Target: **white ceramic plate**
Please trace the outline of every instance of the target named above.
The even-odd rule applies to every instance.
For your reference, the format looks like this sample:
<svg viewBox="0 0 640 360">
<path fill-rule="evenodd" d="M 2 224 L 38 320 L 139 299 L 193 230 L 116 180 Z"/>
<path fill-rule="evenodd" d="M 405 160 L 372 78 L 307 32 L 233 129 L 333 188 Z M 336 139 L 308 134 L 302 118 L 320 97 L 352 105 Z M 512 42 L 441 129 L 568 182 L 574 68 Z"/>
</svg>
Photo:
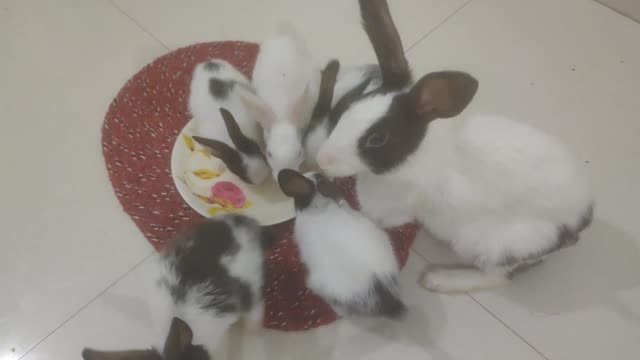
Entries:
<svg viewBox="0 0 640 360">
<path fill-rule="evenodd" d="M 182 129 L 173 147 L 171 159 L 171 172 L 175 185 L 183 199 L 196 211 L 202 215 L 208 217 L 229 212 L 240 213 L 254 218 L 262 225 L 270 225 L 287 221 L 295 216 L 295 211 L 292 199 L 285 196 L 271 177 L 263 184 L 257 186 L 246 183 L 226 169 L 222 161 L 210 155 L 207 151 L 191 138 L 193 131 L 193 120 Z"/>
</svg>

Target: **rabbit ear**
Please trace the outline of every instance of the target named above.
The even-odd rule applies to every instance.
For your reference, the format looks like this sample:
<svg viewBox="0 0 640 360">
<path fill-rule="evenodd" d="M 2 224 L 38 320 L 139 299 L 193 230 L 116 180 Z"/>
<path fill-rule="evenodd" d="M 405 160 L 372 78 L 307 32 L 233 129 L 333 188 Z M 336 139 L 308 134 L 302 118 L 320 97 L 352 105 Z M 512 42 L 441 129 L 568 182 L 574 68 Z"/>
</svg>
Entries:
<svg viewBox="0 0 640 360">
<path fill-rule="evenodd" d="M 329 114 L 329 130 L 332 131 L 335 127 L 342 116 L 357 100 L 361 98 L 372 80 L 372 78 L 368 78 L 361 83 L 361 84 L 354 88 L 350 90 L 340 98 L 333 108 Z"/>
<path fill-rule="evenodd" d="M 334 59 L 327 64 L 321 75 L 321 80 L 318 98 L 313 112 L 312 119 L 318 119 L 327 115 L 331 109 L 331 107 L 335 85 L 337 80 L 337 75 L 339 71 L 340 65 L 339 61 Z"/>
<path fill-rule="evenodd" d="M 246 89 L 238 89 L 243 104 L 246 108 L 249 114 L 250 118 L 257 122 L 265 129 L 270 129 L 276 119 L 274 111 L 264 100 L 254 93 Z"/>
<path fill-rule="evenodd" d="M 284 194 L 293 198 L 307 198 L 311 196 L 315 189 L 314 183 L 303 175 L 296 171 L 291 169 L 283 169 L 278 174 L 278 182 Z"/>
<path fill-rule="evenodd" d="M 193 337 L 193 333 L 188 324 L 178 317 L 174 317 L 172 320 L 169 332 L 165 341 L 163 352 L 166 358 L 173 359 L 177 359 L 180 354 L 192 343 Z"/>
<path fill-rule="evenodd" d="M 332 180 L 325 176 L 320 174 L 316 174 L 315 177 L 317 184 L 317 189 L 320 194 L 326 197 L 333 199 L 337 201 L 341 198 L 340 192 L 334 180 Z"/>
<path fill-rule="evenodd" d="M 253 140 L 244 135 L 241 130 L 237 122 L 233 116 L 228 110 L 224 108 L 220 108 L 220 112 L 222 116 L 227 130 L 230 138 L 238 151 L 248 155 L 255 155 L 259 156 L 264 159 L 264 155 L 263 155 L 259 145 Z"/>
<path fill-rule="evenodd" d="M 398 90 L 406 86 L 411 80 L 411 72 L 405 56 L 403 46 L 400 37 L 392 19 L 386 0 L 359 0 L 361 14 L 363 26 L 371 42 L 377 57 L 382 73 L 383 83 L 382 87 L 389 90 Z"/>
<path fill-rule="evenodd" d="M 304 89 L 293 103 L 292 102 L 289 108 L 289 115 L 290 119 L 297 124 L 301 123 L 305 123 L 308 119 L 308 112 L 309 105 L 311 101 L 310 97 L 311 93 L 311 87 L 310 83 L 307 83 L 304 88 Z"/>
<path fill-rule="evenodd" d="M 156 351 L 152 350 L 139 350 L 117 351 L 98 351 L 86 348 L 82 352 L 82 358 L 85 360 L 144 360 L 157 359 L 160 355 Z"/>
<path fill-rule="evenodd" d="M 421 78 L 413 87 L 410 92 L 412 97 L 415 102 L 416 112 L 419 117 L 431 120 L 435 118 L 448 118 L 456 116 L 464 110 L 473 98 L 478 88 L 478 81 L 473 77 L 467 73 L 454 71 L 442 71 L 428 74 Z"/>
<path fill-rule="evenodd" d="M 197 136 L 193 136 L 192 138 L 207 149 L 213 156 L 221 160 L 230 171 L 247 183 L 252 184 L 252 182 L 248 177 L 247 171 L 243 164 L 243 160 L 241 154 L 237 150 L 225 143 L 218 140 L 205 138 Z"/>
</svg>

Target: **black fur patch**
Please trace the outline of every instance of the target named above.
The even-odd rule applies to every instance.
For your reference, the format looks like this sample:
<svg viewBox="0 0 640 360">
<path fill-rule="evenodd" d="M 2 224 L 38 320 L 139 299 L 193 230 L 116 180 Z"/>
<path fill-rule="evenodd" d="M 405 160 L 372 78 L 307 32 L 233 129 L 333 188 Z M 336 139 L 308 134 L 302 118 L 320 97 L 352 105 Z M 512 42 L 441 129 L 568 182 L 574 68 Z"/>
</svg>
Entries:
<svg viewBox="0 0 640 360">
<path fill-rule="evenodd" d="M 205 63 L 204 68 L 209 71 L 217 71 L 220 69 L 221 65 L 220 63 L 213 61 L 207 61 L 209 62 Z"/>
<path fill-rule="evenodd" d="M 236 84 L 236 82 L 231 80 L 227 81 L 216 78 L 209 78 L 209 91 L 211 95 L 215 98 L 219 100 L 225 100 L 229 95 L 233 88 Z"/>
<path fill-rule="evenodd" d="M 326 125 L 327 135 L 330 135 L 337 125 L 343 114 L 356 102 L 364 96 L 364 93 L 369 85 L 374 81 L 381 81 L 382 74 L 379 66 L 374 64 L 366 66 L 367 68 L 363 75 L 363 80 L 355 87 L 347 92 L 336 102 L 334 106 L 326 115 L 327 117 L 325 122 L 315 121 L 310 122 L 303 135 L 303 140 L 306 140 L 311 132 L 319 126 Z"/>
<path fill-rule="evenodd" d="M 252 182 L 248 175 L 247 170 L 244 165 L 244 162 L 240 153 L 240 152 L 223 142 L 217 140 L 204 138 L 197 136 L 193 136 L 193 139 L 203 146 L 205 146 L 210 153 L 224 162 L 227 168 L 233 173 L 239 177 L 244 181 L 251 184 Z"/>
<path fill-rule="evenodd" d="M 372 82 L 381 82 L 382 80 L 382 73 L 379 65 L 376 64 L 366 65 L 366 69 L 364 77 L 367 79 L 371 79 Z"/>
<path fill-rule="evenodd" d="M 257 227 L 259 226 L 257 222 L 252 218 L 243 215 L 237 214 L 231 214 L 227 215 L 227 217 L 231 222 L 234 225 L 238 227 Z"/>
<path fill-rule="evenodd" d="M 278 182 L 284 194 L 294 199 L 294 204 L 297 210 L 302 210 L 308 207 L 311 203 L 316 193 L 316 186 L 314 182 L 298 172 L 291 169 L 282 169 L 278 175 Z"/>
<path fill-rule="evenodd" d="M 336 201 L 338 201 L 341 197 L 339 190 L 334 181 L 331 180 L 325 176 L 319 173 L 315 173 L 314 177 L 316 181 L 316 189 L 322 196 L 330 198 Z"/>
<path fill-rule="evenodd" d="M 233 143 L 240 152 L 248 156 L 261 158 L 266 161 L 266 159 L 263 154 L 259 145 L 255 141 L 244 134 L 233 116 L 228 110 L 221 108 L 220 111 L 228 133 Z"/>
<path fill-rule="evenodd" d="M 295 197 L 294 200 L 294 205 L 297 210 L 302 210 L 308 208 L 311 203 L 315 194 L 315 189 L 313 193 L 314 194 L 306 195 L 308 196 L 303 196 Z"/>
<path fill-rule="evenodd" d="M 203 346 L 199 345 L 189 345 L 180 355 L 180 360 L 210 360 L 211 358 L 209 353 L 205 350 Z M 165 360 L 170 360 L 169 358 Z"/>
<path fill-rule="evenodd" d="M 386 0 L 360 0 L 359 2 L 363 28 L 367 34 L 371 43 L 379 63 L 383 80 L 382 88 L 388 91 L 399 90 L 411 82 L 411 73 L 408 63 L 404 54 L 404 50 L 401 39 L 392 18 Z"/>
<path fill-rule="evenodd" d="M 153 349 L 146 350 L 118 351 L 120 353 L 120 358 L 131 358 L 143 360 L 163 360 L 163 357 L 157 349 L 153 348 Z M 106 354 L 113 353 L 109 351 L 105 352 L 93 350 L 94 349 L 84 348 L 81 355 L 84 360 L 88 360 L 103 359 Z"/>
<path fill-rule="evenodd" d="M 223 256 L 229 255 L 237 250 L 237 241 L 234 237 L 231 227 L 221 219 L 209 219 L 204 222 L 194 226 L 171 243 L 164 254 L 165 258 L 173 268 L 178 277 L 178 283 L 169 285 L 165 280 L 173 299 L 177 303 L 183 302 L 188 291 L 196 286 L 200 286 L 207 300 L 201 307 L 222 313 L 243 311 L 249 309 L 253 301 L 249 285 L 239 279 L 232 277 L 220 262 Z M 241 217 L 237 214 L 232 221 L 244 222 L 236 217 Z M 244 224 L 248 224 L 253 220 L 249 220 Z"/>
<path fill-rule="evenodd" d="M 263 250 L 265 250 L 269 248 L 279 241 L 281 238 L 277 232 L 271 227 L 262 227 L 262 244 Z"/>
<path fill-rule="evenodd" d="M 409 93 L 403 93 L 395 96 L 387 113 L 371 126 L 360 138 L 358 142 L 359 155 L 373 173 L 378 174 L 385 173 L 402 164 L 412 154 L 418 149 L 426 134 L 429 122 L 419 117 L 415 112 L 414 102 Z M 376 143 L 376 140 L 386 139 L 383 144 Z"/>
<path fill-rule="evenodd" d="M 360 84 L 343 95 L 343 97 L 338 100 L 330 112 L 328 116 L 328 134 L 330 134 L 337 125 L 340 119 L 345 112 L 357 101 L 362 97 L 366 89 L 371 82 L 373 78 L 367 78 L 360 83 Z"/>
<path fill-rule="evenodd" d="M 348 302 L 343 302 L 332 299 L 325 299 L 339 309 L 353 315 L 370 316 L 382 316 L 395 319 L 401 318 L 406 313 L 407 309 L 401 299 L 386 286 L 384 282 L 376 278 L 373 283 L 369 291 L 364 297 L 353 299 Z"/>
<path fill-rule="evenodd" d="M 558 228 L 557 241 L 550 247 L 539 252 L 524 257 L 520 257 L 509 255 L 505 257 L 498 265 L 505 266 L 513 266 L 517 267 L 511 272 L 517 273 L 522 272 L 520 268 L 522 265 L 533 264 L 537 264 L 538 260 L 547 255 L 559 250 L 573 245 L 578 242 L 580 233 L 592 223 L 594 207 L 592 204 L 584 213 L 576 225 L 571 226 L 563 225 Z"/>
<path fill-rule="evenodd" d="M 377 278 L 374 282 L 374 286 L 373 291 L 377 299 L 377 310 L 376 312 L 383 316 L 391 318 L 400 318 L 405 314 L 407 310 L 405 305 L 396 294 L 392 293 L 384 283 Z"/>
</svg>

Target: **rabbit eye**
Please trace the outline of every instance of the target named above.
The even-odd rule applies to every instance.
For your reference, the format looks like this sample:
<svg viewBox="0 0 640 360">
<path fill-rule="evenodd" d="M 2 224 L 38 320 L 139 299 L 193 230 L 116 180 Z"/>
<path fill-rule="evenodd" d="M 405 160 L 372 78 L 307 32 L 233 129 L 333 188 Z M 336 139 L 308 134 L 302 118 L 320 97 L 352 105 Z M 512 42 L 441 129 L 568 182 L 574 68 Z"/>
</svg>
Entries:
<svg viewBox="0 0 640 360">
<path fill-rule="evenodd" d="M 366 143 L 366 147 L 373 148 L 381 147 L 381 146 L 385 145 L 389 137 L 389 133 L 387 132 L 382 133 L 376 132 L 375 132 L 368 136 Z"/>
</svg>

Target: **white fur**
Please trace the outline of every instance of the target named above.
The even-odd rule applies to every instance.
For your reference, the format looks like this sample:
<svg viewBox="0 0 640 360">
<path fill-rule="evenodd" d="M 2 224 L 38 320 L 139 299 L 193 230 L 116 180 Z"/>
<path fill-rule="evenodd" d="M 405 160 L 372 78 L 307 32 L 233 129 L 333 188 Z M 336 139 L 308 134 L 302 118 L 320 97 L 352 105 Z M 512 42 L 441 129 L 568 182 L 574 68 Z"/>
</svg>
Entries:
<svg viewBox="0 0 640 360">
<path fill-rule="evenodd" d="M 265 132 L 268 161 L 273 170 L 274 179 L 280 170 L 285 168 L 298 169 L 304 160 L 304 155 L 301 142 L 301 132 L 307 125 L 318 96 L 320 81 L 320 70 L 314 62 L 305 44 L 299 36 L 292 29 L 285 29 L 278 32 L 273 36 L 262 43 L 259 52 L 253 74 L 253 84 L 259 97 L 261 97 L 269 108 L 270 115 L 264 117 L 260 120 Z"/>
<path fill-rule="evenodd" d="M 390 184 L 382 177 L 361 175 L 356 178 L 356 185 L 362 213 L 374 221 L 380 226 L 384 228 L 388 228 L 409 222 L 417 217 L 416 209 L 420 198 L 420 193 L 409 183 L 400 181 Z"/>
<path fill-rule="evenodd" d="M 459 293 L 471 290 L 479 290 L 491 288 L 505 284 L 509 281 L 507 275 L 503 269 L 495 269 L 488 271 L 468 267 L 453 268 L 428 267 L 420 281 L 423 287 L 432 291 L 444 293 Z"/>
<path fill-rule="evenodd" d="M 381 83 L 381 79 L 380 74 L 375 72 L 379 67 L 374 64 L 353 67 L 341 68 L 338 73 L 333 93 L 332 107 L 349 91 L 355 88 L 370 77 L 371 81 L 365 90 L 365 93 L 379 87 Z M 310 131 L 304 143 L 305 159 L 305 163 L 308 168 L 313 169 L 318 168 L 317 157 L 319 151 L 321 147 L 330 135 L 327 115 L 320 121 L 320 124 Z"/>
<path fill-rule="evenodd" d="M 226 221 L 233 230 L 233 236 L 237 242 L 238 250 L 231 256 L 226 256 L 221 259 L 221 263 L 225 266 L 232 277 L 244 280 L 250 285 L 254 298 L 261 298 L 261 289 L 263 281 L 263 251 L 260 243 L 261 239 L 260 228 L 258 227 L 235 226 L 232 221 Z"/>
<path fill-rule="evenodd" d="M 206 300 L 205 291 L 212 290 L 206 285 L 194 286 L 188 293 L 184 302 L 174 303 L 165 284 L 176 284 L 178 280 L 178 275 L 168 261 L 161 255 L 157 255 L 153 263 L 158 274 L 157 281 L 148 297 L 150 307 L 155 324 L 156 336 L 156 342 L 154 346 L 158 349 L 162 349 L 173 317 L 178 317 L 186 322 L 193 331 L 193 344 L 203 346 L 215 358 L 226 358 L 219 355 L 225 355 L 226 347 L 226 336 L 229 329 L 232 325 L 242 318 L 246 318 L 252 328 L 260 328 L 262 324 L 264 306 L 262 301 L 261 290 L 263 283 L 263 254 L 261 247 L 259 234 L 243 226 L 234 226 L 232 222 L 226 221 L 232 228 L 233 234 L 238 243 L 239 249 L 234 255 L 222 257 L 221 262 L 231 276 L 240 279 L 249 284 L 253 299 L 256 299 L 251 310 L 245 314 L 239 313 L 216 314 L 215 311 L 202 309 L 201 303 Z"/>
<path fill-rule="evenodd" d="M 220 59 L 210 61 L 219 65 L 219 69 L 208 70 L 205 63 L 198 64 L 194 71 L 190 87 L 189 102 L 189 109 L 196 124 L 196 133 L 200 136 L 221 141 L 234 148 L 235 147 L 229 136 L 219 109 L 224 107 L 232 114 L 244 135 L 255 141 L 259 145 L 263 144 L 262 132 L 258 123 L 254 117 L 258 116 L 247 107 L 247 98 L 255 98 L 249 80 L 229 63 Z M 248 176 L 254 184 L 261 184 L 269 174 L 269 167 L 264 161 L 256 157 L 251 157 L 241 153 L 247 170 Z M 225 81 L 236 81 L 235 85 L 228 96 L 222 100 L 214 98 L 209 92 L 209 82 L 213 77 Z"/>
<path fill-rule="evenodd" d="M 482 269 L 494 267 L 508 256 L 525 257 L 547 249 L 557 240 L 558 228 L 562 226 L 576 226 L 593 201 L 587 179 L 578 163 L 557 139 L 523 123 L 492 115 L 476 115 L 436 120 L 429 125 L 426 136 L 417 150 L 402 164 L 383 175 L 372 174 L 357 156 L 357 142 L 360 136 L 386 109 L 390 103 L 390 95 L 366 99 L 354 105 L 345 115 L 320 151 L 318 162 L 330 176 L 357 175 L 357 188 L 363 212 L 385 226 L 397 225 L 417 218 L 436 237 L 446 242 L 462 257 Z M 464 277 L 447 274 L 441 269 L 439 274 L 427 275 L 428 287 L 463 290 L 501 282 L 466 272 Z M 453 278 L 457 284 L 442 285 Z"/>
<path fill-rule="evenodd" d="M 204 287 L 195 287 L 187 294 L 185 302 L 175 304 L 165 286 L 161 284 L 159 280 L 157 286 L 154 286 L 148 298 L 155 326 L 155 342 L 153 346 L 157 349 L 162 350 L 173 317 L 178 317 L 186 322 L 193 331 L 193 344 L 202 345 L 210 355 L 218 354 L 224 346 L 225 336 L 230 326 L 240 319 L 240 314 L 228 314 L 220 315 L 202 309 L 200 305 L 203 298 Z M 176 276 L 163 260 L 157 259 L 158 279 L 165 279 L 172 283 L 177 281 Z"/>
<path fill-rule="evenodd" d="M 267 158 L 272 168 L 273 179 L 277 179 L 277 175 L 281 169 L 287 168 L 298 169 L 304 159 L 304 153 L 300 141 L 299 130 L 296 124 L 286 122 L 279 122 L 270 129 L 268 140 L 271 146 L 267 145 Z"/>
<path fill-rule="evenodd" d="M 308 271 L 307 286 L 321 296 L 345 302 L 364 295 L 370 290 L 375 279 L 390 279 L 396 277 L 399 270 L 387 233 L 377 227 L 368 219 L 345 205 L 340 207 L 335 201 L 318 195 L 314 199 L 310 206 L 297 213 L 295 228 L 295 237 L 298 244 L 302 261 L 306 264 Z"/>
<path fill-rule="evenodd" d="M 320 149 L 317 156 L 317 163 L 326 173 L 332 176 L 348 176 L 367 171 L 367 167 L 359 156 L 357 148 L 360 134 L 362 134 L 378 119 L 386 113 L 393 99 L 394 93 L 381 95 L 366 98 L 358 102 L 345 112 L 332 133 Z"/>
<path fill-rule="evenodd" d="M 367 64 L 365 65 L 361 65 L 341 68 L 338 73 L 334 89 L 332 105 L 333 105 L 349 91 L 355 88 L 365 80 L 371 77 L 371 81 L 365 90 L 366 93 L 380 86 L 382 82 L 381 74 L 379 72 L 379 66 L 376 64 Z"/>
<path fill-rule="evenodd" d="M 319 151 L 322 146 L 329 136 L 330 135 L 326 116 L 316 127 L 310 130 L 305 139 L 304 145 L 305 163 L 306 168 L 314 171 L 319 169 L 316 158 Z"/>
</svg>

